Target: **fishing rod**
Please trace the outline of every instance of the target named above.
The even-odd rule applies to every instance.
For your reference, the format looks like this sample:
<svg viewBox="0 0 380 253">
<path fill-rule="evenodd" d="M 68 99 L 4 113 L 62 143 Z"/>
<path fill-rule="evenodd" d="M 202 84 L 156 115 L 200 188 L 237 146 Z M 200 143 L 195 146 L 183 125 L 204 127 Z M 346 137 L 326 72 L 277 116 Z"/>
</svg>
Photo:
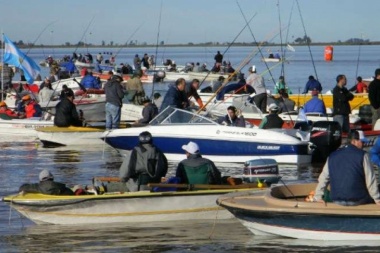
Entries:
<svg viewBox="0 0 380 253">
<path fill-rule="evenodd" d="M 283 41 L 282 32 L 280 29 L 280 46 L 281 58 L 280 58 L 282 63 L 281 66 L 281 72 L 280 72 L 283 77 L 284 75 L 284 80 L 285 82 L 284 67 L 284 56 Z M 279 0 L 277 0 L 278 17 L 279 23 L 280 28 L 281 26 L 281 20 L 280 5 Z"/>
<path fill-rule="evenodd" d="M 358 50 L 358 54 L 356 68 L 355 77 L 355 81 L 358 76 L 358 73 L 359 63 L 361 51 L 361 47 L 363 40 L 363 34 L 361 34 L 362 41 L 360 42 Z"/>
<path fill-rule="evenodd" d="M 153 71 L 155 69 L 156 65 L 158 50 L 159 37 L 160 33 L 161 19 L 163 3 L 163 0 L 161 0 L 160 8 L 159 19 L 157 31 L 156 44 L 155 54 L 155 58 L 153 67 Z M 154 91 L 155 81 L 153 77 L 152 91 L 151 94 L 152 101 L 153 99 Z"/>
<path fill-rule="evenodd" d="M 243 11 L 238 1 L 236 1 L 236 2 L 243 17 L 248 27 L 253 39 L 256 46 L 257 48 L 258 46 L 258 51 L 260 54 L 263 59 L 264 57 L 264 56 L 260 47 L 259 48 L 259 44 L 256 39 L 249 24 Z M 272 73 L 269 69 L 268 63 L 265 60 L 264 63 L 266 67 L 269 71 L 270 76 L 274 83 L 275 85 L 275 81 L 273 77 Z M 280 28 L 280 35 L 281 33 L 281 26 Z"/>
<path fill-rule="evenodd" d="M 222 55 L 224 56 L 224 55 L 235 42 L 240 35 L 245 29 L 257 14 L 256 12 L 246 23 L 242 29 L 240 31 L 235 37 L 233 41 L 230 43 L 229 44 L 225 51 L 224 51 Z M 199 85 L 199 89 L 200 88 L 211 72 L 211 70 L 210 70 L 200 83 Z"/>
<path fill-rule="evenodd" d="M 288 27 L 289 29 L 287 30 L 286 39 L 287 40 L 285 40 L 288 45 L 289 45 L 288 42 L 290 28 L 290 24 L 293 12 L 294 6 L 294 1 L 293 1 L 289 17 L 288 23 Z M 286 59 L 286 50 L 284 50 L 284 59 Z M 282 67 L 283 72 L 284 72 L 284 63 L 283 65 L 283 69 Z M 283 77 L 284 76 L 286 75 L 283 73 Z"/>
<path fill-rule="evenodd" d="M 87 26 L 83 34 L 82 35 L 81 39 L 78 41 L 80 42 L 84 39 L 85 35 L 87 32 L 89 28 L 94 20 L 96 16 L 97 15 L 94 15 Z M 73 53 L 76 53 L 77 49 L 78 51 L 79 45 L 80 43 L 78 43 Z"/>
<path fill-rule="evenodd" d="M 138 32 L 145 22 L 144 22 L 140 24 L 141 25 L 137 27 L 134 31 L 129 37 L 127 40 L 127 44 L 129 40 L 130 41 L 133 36 Z M 123 48 L 124 47 L 120 47 L 117 52 L 116 51 L 115 57 L 116 59 L 116 57 L 120 52 Z"/>
</svg>

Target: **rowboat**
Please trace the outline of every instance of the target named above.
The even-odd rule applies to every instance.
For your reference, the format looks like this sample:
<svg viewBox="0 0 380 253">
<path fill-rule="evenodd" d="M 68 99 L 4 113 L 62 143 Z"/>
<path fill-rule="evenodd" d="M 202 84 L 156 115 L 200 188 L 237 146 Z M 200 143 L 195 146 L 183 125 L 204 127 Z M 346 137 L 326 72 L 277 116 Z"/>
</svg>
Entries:
<svg viewBox="0 0 380 253">
<path fill-rule="evenodd" d="M 87 127 L 75 127 L 73 126 L 65 127 L 49 126 L 51 127 L 36 128 L 36 134 L 38 138 L 43 144 L 43 146 L 48 147 L 56 146 L 79 145 L 103 145 L 104 143 L 100 138 L 100 137 L 104 131 L 104 126 L 103 128 Z"/>
<path fill-rule="evenodd" d="M 285 163 L 298 164 L 309 163 L 311 159 L 310 143 L 302 131 L 281 129 L 277 131 L 253 128 L 232 127 L 219 124 L 211 119 L 190 111 L 183 110 L 176 108 L 168 107 L 146 126 L 107 131 L 102 135 L 102 139 L 108 144 L 123 153 L 130 151 L 138 144 L 138 137 L 141 132 L 148 131 L 153 135 L 154 144 L 164 152 L 169 161 L 181 161 L 184 157 L 184 151 L 181 149 L 182 145 L 192 141 L 196 142 L 201 148 L 202 155 L 218 163 L 229 163 L 234 162 L 241 163 L 256 158 L 272 158 L 276 159 L 278 163 Z"/>
<path fill-rule="evenodd" d="M 62 224 L 66 225 L 79 224 L 88 224 L 101 223 L 105 224 L 114 223 L 135 223 L 161 221 L 192 220 L 202 220 L 229 219 L 234 217 L 230 213 L 216 205 L 215 200 L 223 194 L 250 190 L 251 191 L 260 191 L 264 188 L 257 188 L 257 183 L 255 186 L 242 185 L 235 186 L 225 185 L 199 185 L 203 190 L 176 191 L 154 192 L 145 191 L 135 192 L 116 192 L 97 195 L 59 196 L 47 195 L 36 193 L 18 194 L 4 197 L 2 201 L 8 204 L 24 216 L 37 224 Z"/>
<path fill-rule="evenodd" d="M 279 185 L 265 191 L 257 192 L 247 192 L 232 196 L 225 195 L 218 198 L 217 203 L 231 212 L 246 227 L 253 233 L 257 235 L 271 235 L 302 239 L 317 240 L 380 240 L 380 213 L 379 206 L 375 204 L 371 204 L 347 207 L 331 203 L 306 202 L 305 198 L 310 192 L 316 188 L 316 183 L 308 183 L 306 184 Z"/>
<path fill-rule="evenodd" d="M 33 141 L 37 139 L 37 135 L 36 128 L 43 128 L 53 126 L 53 120 L 46 120 L 40 117 L 36 118 L 22 119 L 12 119 L 8 117 L 7 118 L 1 115 L 0 120 L 0 131 L 1 141 L 10 141 L 14 142 L 17 141 L 22 142 L 29 141 Z"/>
</svg>

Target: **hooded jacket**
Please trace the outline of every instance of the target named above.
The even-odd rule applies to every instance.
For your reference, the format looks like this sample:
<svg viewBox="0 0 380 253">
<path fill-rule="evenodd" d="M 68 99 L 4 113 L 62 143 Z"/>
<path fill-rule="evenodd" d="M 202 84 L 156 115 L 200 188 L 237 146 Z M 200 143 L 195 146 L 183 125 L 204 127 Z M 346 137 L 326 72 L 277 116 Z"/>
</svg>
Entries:
<svg viewBox="0 0 380 253">
<path fill-rule="evenodd" d="M 122 100 L 124 96 L 124 92 L 120 83 L 119 78 L 118 76 L 113 76 L 110 81 L 108 81 L 105 85 L 105 91 L 106 99 L 106 103 L 109 103 L 119 107 L 121 107 L 122 103 Z"/>
</svg>

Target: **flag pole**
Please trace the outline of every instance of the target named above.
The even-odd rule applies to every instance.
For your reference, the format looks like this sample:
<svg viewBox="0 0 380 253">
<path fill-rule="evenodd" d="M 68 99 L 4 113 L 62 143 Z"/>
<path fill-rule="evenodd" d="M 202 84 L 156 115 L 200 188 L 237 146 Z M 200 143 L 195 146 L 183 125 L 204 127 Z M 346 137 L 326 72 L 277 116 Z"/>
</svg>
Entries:
<svg viewBox="0 0 380 253">
<path fill-rule="evenodd" d="M 1 52 L 0 56 L 1 56 L 2 69 L 1 70 L 2 74 L 1 72 L 1 101 L 3 101 L 4 97 L 4 89 L 3 91 L 4 85 L 4 57 L 3 59 L 4 51 L 5 50 L 4 47 L 5 47 L 4 40 L 4 34 L 2 31 L 2 39 Z"/>
</svg>

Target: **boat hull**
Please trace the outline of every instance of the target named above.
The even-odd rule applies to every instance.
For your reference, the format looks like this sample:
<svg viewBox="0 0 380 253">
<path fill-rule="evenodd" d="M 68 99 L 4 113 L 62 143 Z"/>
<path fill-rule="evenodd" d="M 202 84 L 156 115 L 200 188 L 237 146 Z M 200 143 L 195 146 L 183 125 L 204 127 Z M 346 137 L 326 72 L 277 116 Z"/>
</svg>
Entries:
<svg viewBox="0 0 380 253">
<path fill-rule="evenodd" d="M 3 201 L 8 202 L 14 208 L 24 216 L 38 224 L 62 224 L 69 225 L 73 224 L 114 223 L 127 223 L 182 220 L 190 220 L 229 219 L 234 217 L 230 213 L 215 204 L 216 199 L 223 194 L 238 190 L 202 190 L 200 191 L 172 192 L 151 193 L 143 191 L 130 193 L 99 195 L 65 196 L 56 196 L 37 194 L 13 197 L 15 196 L 6 197 Z"/>
</svg>

